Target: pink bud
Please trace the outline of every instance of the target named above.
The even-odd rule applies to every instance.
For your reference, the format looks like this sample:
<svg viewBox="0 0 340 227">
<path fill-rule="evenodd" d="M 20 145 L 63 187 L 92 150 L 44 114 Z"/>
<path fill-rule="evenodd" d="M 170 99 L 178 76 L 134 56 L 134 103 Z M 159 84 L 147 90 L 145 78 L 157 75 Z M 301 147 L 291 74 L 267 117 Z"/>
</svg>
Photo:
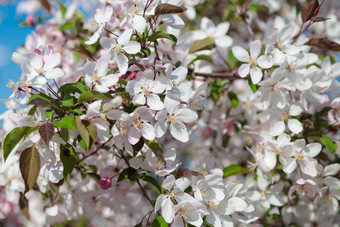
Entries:
<svg viewBox="0 0 340 227">
<path fill-rule="evenodd" d="M 0 203 L 0 212 L 4 214 L 5 216 L 5 217 L 10 215 L 13 211 L 14 210 L 14 206 L 11 202 L 5 201 L 4 201 Z"/>
<path fill-rule="evenodd" d="M 112 182 L 111 178 L 107 177 L 104 177 L 100 179 L 99 182 L 100 185 L 103 190 L 107 190 L 108 189 L 112 186 Z"/>
<path fill-rule="evenodd" d="M 28 24 L 34 24 L 35 23 L 35 19 L 34 16 L 30 15 L 28 15 L 25 20 Z"/>
<path fill-rule="evenodd" d="M 136 72 L 131 72 L 130 76 L 130 80 L 133 80 L 136 76 Z"/>
</svg>

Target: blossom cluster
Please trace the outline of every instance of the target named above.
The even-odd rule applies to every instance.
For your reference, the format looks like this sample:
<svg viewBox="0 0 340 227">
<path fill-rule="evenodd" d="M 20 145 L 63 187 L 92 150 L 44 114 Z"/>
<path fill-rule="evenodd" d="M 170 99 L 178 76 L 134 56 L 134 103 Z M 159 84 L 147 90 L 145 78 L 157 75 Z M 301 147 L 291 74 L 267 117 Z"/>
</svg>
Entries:
<svg viewBox="0 0 340 227">
<path fill-rule="evenodd" d="M 320 225 L 335 226 L 339 223 L 340 177 L 339 148 L 340 106 L 339 89 L 340 63 L 336 62 L 335 52 L 340 50 L 340 25 L 337 1 L 298 1 L 301 7 L 286 0 L 227 1 L 192 0 L 127 0 L 75 1 L 68 5 L 46 1 L 34 4 L 29 0 L 17 6 L 24 11 L 22 5 L 30 3 L 32 7 L 26 9 L 29 14 L 42 7 L 52 16 L 46 22 L 29 15 L 23 25 L 34 27 L 34 31 L 26 38 L 25 44 L 12 54 L 12 59 L 22 70 L 20 81 L 7 83 L 13 93 L 7 100 L 2 100 L 9 108 L 2 116 L 0 178 L 0 223 L 38 226 L 60 224 L 75 225 L 81 223 L 97 226 L 188 226 L 299 225 L 303 226 Z M 86 20 L 84 13 L 93 17 Z"/>
</svg>

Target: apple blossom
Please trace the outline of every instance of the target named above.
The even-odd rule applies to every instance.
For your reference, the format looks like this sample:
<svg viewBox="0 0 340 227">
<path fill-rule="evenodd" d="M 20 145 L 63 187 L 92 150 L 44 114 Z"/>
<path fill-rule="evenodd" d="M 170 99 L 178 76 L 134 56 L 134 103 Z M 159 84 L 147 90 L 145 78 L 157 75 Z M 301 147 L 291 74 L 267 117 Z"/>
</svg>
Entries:
<svg viewBox="0 0 340 227">
<path fill-rule="evenodd" d="M 261 70 L 259 67 L 266 69 L 271 68 L 272 66 L 271 58 L 269 56 L 265 56 L 265 55 L 259 57 L 261 50 L 262 45 L 260 40 L 254 40 L 250 45 L 250 56 L 246 50 L 239 46 L 235 46 L 231 49 L 234 55 L 238 60 L 242 62 L 246 62 L 247 63 L 241 65 L 238 71 L 239 74 L 241 78 L 242 78 L 246 77 L 250 72 L 250 75 L 251 79 L 254 84 L 258 84 L 261 80 L 263 75 Z"/>
</svg>

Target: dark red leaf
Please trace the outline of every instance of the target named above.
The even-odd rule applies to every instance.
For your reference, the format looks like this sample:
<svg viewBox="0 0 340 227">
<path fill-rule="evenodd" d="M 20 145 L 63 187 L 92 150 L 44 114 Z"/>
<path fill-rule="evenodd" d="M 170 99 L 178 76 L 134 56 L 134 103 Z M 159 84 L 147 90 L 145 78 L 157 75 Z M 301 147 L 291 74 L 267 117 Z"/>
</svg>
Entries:
<svg viewBox="0 0 340 227">
<path fill-rule="evenodd" d="M 304 23 L 309 20 L 313 17 L 317 15 L 320 7 L 319 8 L 319 4 L 318 0 L 312 0 L 309 4 L 303 7 L 301 11 L 302 22 Z"/>
<path fill-rule="evenodd" d="M 315 47 L 322 49 L 324 49 L 336 51 L 340 51 L 340 44 L 337 43 L 329 40 L 326 38 L 313 38 L 304 44 L 307 45 Z"/>
<path fill-rule="evenodd" d="M 172 14 L 177 13 L 181 13 L 186 11 L 187 9 L 184 7 L 173 5 L 165 3 L 157 6 L 155 10 L 155 15 Z"/>
<path fill-rule="evenodd" d="M 50 13 L 51 11 L 51 6 L 48 0 L 41 0 L 41 3 L 44 8 Z"/>
<path fill-rule="evenodd" d="M 83 47 L 79 47 L 81 48 L 74 49 L 74 51 L 78 52 L 83 55 L 90 59 L 90 60 L 95 61 L 96 61 L 93 57 L 90 51 Z"/>
<path fill-rule="evenodd" d="M 52 138 L 54 134 L 54 126 L 52 124 L 48 123 L 44 124 L 39 128 L 39 133 L 41 137 L 45 143 L 47 146 L 49 142 Z"/>
<path fill-rule="evenodd" d="M 29 104 L 38 106 L 43 107 L 48 107 L 52 106 L 52 104 L 45 100 L 40 98 L 36 98 L 34 99 L 29 102 Z"/>
<path fill-rule="evenodd" d="M 312 21 L 315 22 L 320 22 L 325 21 L 331 18 L 328 18 L 316 16 L 316 17 L 311 18 Z"/>
</svg>

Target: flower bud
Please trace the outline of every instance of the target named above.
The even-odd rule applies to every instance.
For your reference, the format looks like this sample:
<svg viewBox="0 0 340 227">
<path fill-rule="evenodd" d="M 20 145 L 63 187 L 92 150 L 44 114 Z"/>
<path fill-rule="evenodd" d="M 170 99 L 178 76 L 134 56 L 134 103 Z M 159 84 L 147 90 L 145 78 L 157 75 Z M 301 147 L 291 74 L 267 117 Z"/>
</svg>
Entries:
<svg viewBox="0 0 340 227">
<path fill-rule="evenodd" d="M 99 183 L 102 189 L 105 190 L 109 189 L 112 185 L 112 181 L 111 178 L 107 177 L 102 177 L 99 181 Z"/>
<path fill-rule="evenodd" d="M 33 25 L 35 23 L 35 19 L 34 16 L 30 15 L 28 15 L 25 20 L 28 24 Z"/>
</svg>

